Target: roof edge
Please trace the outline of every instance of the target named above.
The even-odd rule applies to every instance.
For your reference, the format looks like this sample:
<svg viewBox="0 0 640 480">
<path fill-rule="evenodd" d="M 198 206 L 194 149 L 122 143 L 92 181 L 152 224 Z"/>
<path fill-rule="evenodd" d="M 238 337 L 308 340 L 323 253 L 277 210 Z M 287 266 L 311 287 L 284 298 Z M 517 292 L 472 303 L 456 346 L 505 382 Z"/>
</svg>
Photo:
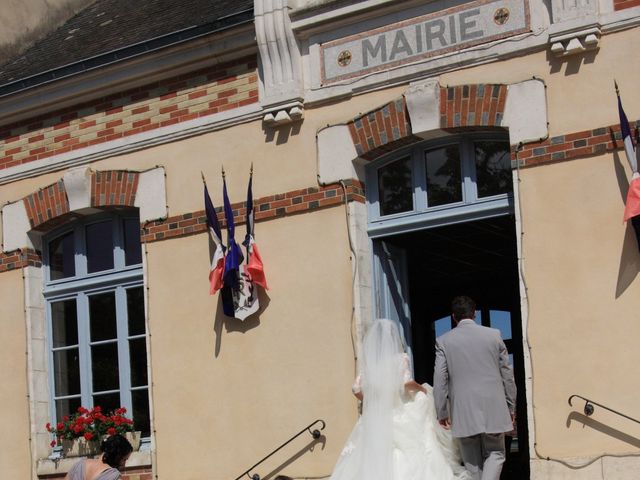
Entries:
<svg viewBox="0 0 640 480">
<path fill-rule="evenodd" d="M 213 22 L 203 25 L 188 28 L 105 53 L 28 77 L 0 85 L 0 98 L 5 97 L 57 81 L 81 74 L 99 68 L 128 60 L 149 53 L 190 41 L 206 35 L 219 32 L 254 21 L 253 8 L 220 18 Z"/>
</svg>

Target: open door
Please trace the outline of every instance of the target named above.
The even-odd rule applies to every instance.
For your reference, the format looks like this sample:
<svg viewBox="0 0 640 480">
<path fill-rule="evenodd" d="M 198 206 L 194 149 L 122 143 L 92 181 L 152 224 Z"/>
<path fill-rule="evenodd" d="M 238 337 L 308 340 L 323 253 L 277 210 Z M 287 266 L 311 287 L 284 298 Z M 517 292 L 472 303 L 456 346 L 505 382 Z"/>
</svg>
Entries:
<svg viewBox="0 0 640 480">
<path fill-rule="evenodd" d="M 373 244 L 374 258 L 374 271 L 375 291 L 374 314 L 375 318 L 387 318 L 397 321 L 402 327 L 410 358 L 412 358 L 412 350 L 411 326 L 409 302 L 407 256 L 406 250 L 383 240 L 374 240 Z"/>
</svg>

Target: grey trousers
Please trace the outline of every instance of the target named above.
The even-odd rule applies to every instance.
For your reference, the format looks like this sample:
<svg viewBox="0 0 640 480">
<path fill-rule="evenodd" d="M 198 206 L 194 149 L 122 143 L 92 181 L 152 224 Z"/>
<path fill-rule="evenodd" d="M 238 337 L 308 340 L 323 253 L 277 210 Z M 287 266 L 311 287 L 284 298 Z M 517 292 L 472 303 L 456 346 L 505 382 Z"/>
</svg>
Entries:
<svg viewBox="0 0 640 480">
<path fill-rule="evenodd" d="M 504 433 L 492 434 L 487 434 L 483 433 L 469 437 L 458 438 L 462 459 L 473 480 L 499 480 L 502 469 L 505 459 L 505 450 Z"/>
</svg>

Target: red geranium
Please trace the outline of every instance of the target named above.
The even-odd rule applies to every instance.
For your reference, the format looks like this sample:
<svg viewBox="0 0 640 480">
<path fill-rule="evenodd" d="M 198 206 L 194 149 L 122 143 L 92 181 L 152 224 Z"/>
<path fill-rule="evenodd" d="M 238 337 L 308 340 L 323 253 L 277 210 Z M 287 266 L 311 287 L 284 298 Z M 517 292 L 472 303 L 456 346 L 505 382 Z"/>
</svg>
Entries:
<svg viewBox="0 0 640 480">
<path fill-rule="evenodd" d="M 133 420 L 125 417 L 126 408 L 121 407 L 106 415 L 102 413 L 102 409 L 99 405 L 89 410 L 83 407 L 79 407 L 76 413 L 70 416 L 63 416 L 61 422 L 57 422 L 55 428 L 48 422 L 45 427 L 47 431 L 55 435 L 57 439 L 72 439 L 82 437 L 88 440 L 97 439 L 104 435 L 108 435 L 123 434 L 134 430 L 133 424 Z M 57 440 L 53 440 L 52 446 L 55 446 Z"/>
</svg>

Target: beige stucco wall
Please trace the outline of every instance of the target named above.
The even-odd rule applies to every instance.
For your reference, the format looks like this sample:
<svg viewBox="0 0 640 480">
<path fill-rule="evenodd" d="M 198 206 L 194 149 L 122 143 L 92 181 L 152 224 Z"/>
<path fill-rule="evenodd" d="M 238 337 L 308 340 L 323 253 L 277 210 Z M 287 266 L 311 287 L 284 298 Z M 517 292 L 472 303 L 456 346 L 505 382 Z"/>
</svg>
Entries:
<svg viewBox="0 0 640 480">
<path fill-rule="evenodd" d="M 24 302 L 22 270 L 0 273 L 0 297 L 2 329 L 2 348 L 0 348 L 0 402 L 2 413 L 1 421 L 4 433 L 0 439 L 0 470 L 3 478 L 30 479 L 30 465 L 29 430 L 30 420 L 28 407 L 26 349 L 26 331 L 24 319 Z"/>
<path fill-rule="evenodd" d="M 625 172 L 621 170 L 619 154 L 561 163 L 522 171 L 520 187 L 524 235 L 523 254 L 529 298 L 529 341 L 532 351 L 536 439 L 539 453 L 544 456 L 559 457 L 613 453 L 636 452 L 640 444 L 640 427 L 596 407 L 596 413 L 587 421 L 581 413 L 584 403 L 578 401 L 572 409 L 566 402 L 570 395 L 579 394 L 636 417 L 640 387 L 633 381 L 635 365 L 640 361 L 640 352 L 637 347 L 640 329 L 637 319 L 640 282 L 637 277 L 640 267 L 640 255 L 631 227 L 622 224 L 623 198 Z"/>
<path fill-rule="evenodd" d="M 218 296 L 208 296 L 209 244 L 205 234 L 148 245 L 149 315 L 157 436 L 158 476 L 169 479 L 234 478 L 305 426 L 321 417 L 327 422 L 325 445 L 305 454 L 283 471 L 295 476 L 321 476 L 330 472 L 356 416 L 356 403 L 350 393 L 354 365 L 350 334 L 351 293 L 349 253 L 342 206 L 330 209 L 258 224 L 257 234 L 270 288 L 268 294 L 260 296 L 261 313 L 243 322 L 223 317 Z M 257 470 L 263 477 L 273 468 L 288 460 L 313 439 L 306 433 Z"/>
<path fill-rule="evenodd" d="M 618 116 L 614 85 L 614 76 L 620 87 L 625 109 L 630 121 L 640 118 L 640 93 L 635 86 L 640 75 L 640 62 L 629 61 L 628 52 L 629 45 L 637 44 L 640 40 L 640 29 L 637 28 L 603 36 L 597 54 L 589 54 L 561 59 L 555 58 L 546 50 L 537 53 L 480 66 L 461 70 L 440 76 L 440 84 L 445 85 L 455 85 L 481 83 L 515 83 L 535 77 L 543 79 L 547 87 L 546 91 L 549 121 L 549 137 L 618 124 Z"/>
</svg>

